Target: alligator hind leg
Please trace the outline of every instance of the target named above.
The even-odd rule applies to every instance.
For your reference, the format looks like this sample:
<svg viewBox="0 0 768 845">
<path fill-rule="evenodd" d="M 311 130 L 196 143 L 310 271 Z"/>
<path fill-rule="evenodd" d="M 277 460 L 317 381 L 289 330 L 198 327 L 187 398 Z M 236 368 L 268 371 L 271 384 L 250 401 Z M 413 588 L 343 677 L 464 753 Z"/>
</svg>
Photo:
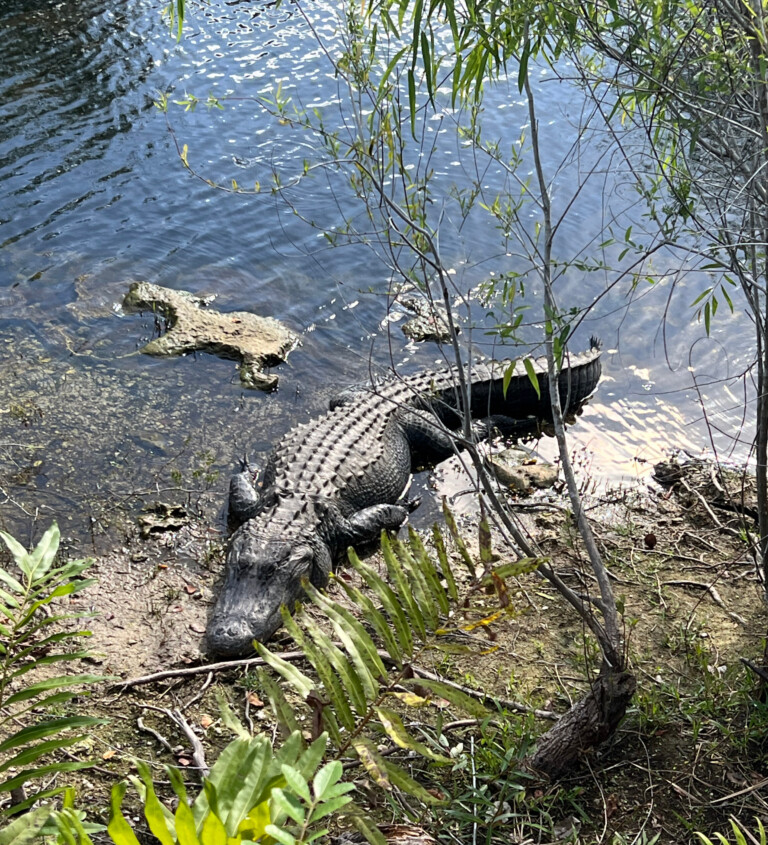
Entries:
<svg viewBox="0 0 768 845">
<path fill-rule="evenodd" d="M 398 530 L 406 520 L 408 516 L 421 502 L 417 499 L 410 502 L 395 504 L 379 504 L 361 510 L 341 522 L 341 526 L 347 546 L 369 543 L 379 539 L 382 530 Z"/>
<path fill-rule="evenodd" d="M 231 533 L 256 514 L 260 501 L 260 495 L 253 484 L 253 479 L 258 470 L 250 465 L 246 460 L 241 461 L 241 471 L 231 478 L 229 488 L 228 511 L 227 522 Z"/>
</svg>

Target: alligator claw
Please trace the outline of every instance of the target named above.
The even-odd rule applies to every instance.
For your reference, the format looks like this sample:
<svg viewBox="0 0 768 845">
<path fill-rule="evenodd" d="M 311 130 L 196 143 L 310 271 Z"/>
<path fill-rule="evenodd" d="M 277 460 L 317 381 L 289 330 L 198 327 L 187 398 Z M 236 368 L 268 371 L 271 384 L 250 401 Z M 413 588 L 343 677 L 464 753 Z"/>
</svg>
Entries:
<svg viewBox="0 0 768 845">
<path fill-rule="evenodd" d="M 404 502 L 405 507 L 408 509 L 409 513 L 414 512 L 421 504 L 422 500 L 421 496 L 417 496 L 412 499 L 406 499 Z"/>
</svg>

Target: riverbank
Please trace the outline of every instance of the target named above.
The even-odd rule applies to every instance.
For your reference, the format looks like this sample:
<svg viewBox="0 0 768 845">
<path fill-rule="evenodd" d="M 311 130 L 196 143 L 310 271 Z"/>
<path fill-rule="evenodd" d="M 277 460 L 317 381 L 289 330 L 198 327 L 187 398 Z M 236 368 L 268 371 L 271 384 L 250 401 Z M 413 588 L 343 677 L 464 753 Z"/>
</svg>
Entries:
<svg viewBox="0 0 768 845">
<path fill-rule="evenodd" d="M 692 830 L 726 831 L 730 814 L 749 824 L 753 816 L 765 817 L 767 710 L 754 696 L 756 682 L 740 658 L 761 661 L 766 617 L 761 588 L 742 539 L 738 517 L 694 488 L 690 495 L 652 485 L 644 489 L 613 491 L 590 504 L 590 515 L 624 612 L 630 661 L 638 680 L 638 693 L 616 737 L 560 784 L 529 783 L 521 773 L 512 790 L 498 785 L 511 778 L 531 739 L 549 726 L 548 720 L 516 712 L 504 717 L 504 727 L 478 734 L 476 724 L 444 729 L 449 745 L 475 749 L 471 767 L 489 780 L 484 800 L 506 802 L 503 825 L 489 833 L 491 840 L 518 843 L 549 842 L 570 823 L 579 843 L 664 842 L 694 842 Z M 223 694 L 239 717 L 254 730 L 274 731 L 273 716 L 251 666 L 206 670 L 200 650 L 207 612 L 222 559 L 223 537 L 211 524 L 189 515 L 180 524 L 129 530 L 122 543 L 96 558 L 93 573 L 100 583 L 74 599 L 70 608 L 100 613 L 90 624 L 93 669 L 130 683 L 97 692 L 88 705 L 89 712 L 110 717 L 110 724 L 94 731 L 87 746 L 71 749 L 75 758 L 93 757 L 99 766 L 77 777 L 80 806 L 106 808 L 110 784 L 131 771 L 133 757 L 188 768 L 188 781 L 195 782 L 190 742 L 162 710 L 179 708 L 203 744 L 209 764 L 231 735 L 221 719 L 216 696 Z M 593 645 L 572 613 L 544 582 L 531 573 L 506 583 L 513 611 L 466 636 L 467 654 L 430 653 L 422 667 L 466 688 L 535 710 L 562 713 L 580 696 L 597 657 Z M 572 586 L 588 591 L 590 582 L 569 517 L 562 507 L 523 498 L 517 501 L 554 564 Z M 455 797 L 453 805 L 421 815 L 418 823 L 428 832 L 467 841 L 460 817 L 473 800 L 468 764 L 450 773 L 412 760 L 414 777 Z M 439 711 L 444 724 L 462 719 L 448 702 L 426 711 L 409 711 L 411 729 L 429 731 Z M 495 594 L 474 593 L 472 611 L 498 607 Z M 379 800 L 361 772 L 357 783 L 375 816 Z M 283 632 L 269 646 L 276 652 L 296 651 L 293 642 Z M 151 683 L 131 684 L 138 677 L 161 671 L 167 674 Z M 295 701 L 298 718 L 309 727 L 310 713 Z M 476 532 L 468 529 L 470 549 Z"/>
</svg>

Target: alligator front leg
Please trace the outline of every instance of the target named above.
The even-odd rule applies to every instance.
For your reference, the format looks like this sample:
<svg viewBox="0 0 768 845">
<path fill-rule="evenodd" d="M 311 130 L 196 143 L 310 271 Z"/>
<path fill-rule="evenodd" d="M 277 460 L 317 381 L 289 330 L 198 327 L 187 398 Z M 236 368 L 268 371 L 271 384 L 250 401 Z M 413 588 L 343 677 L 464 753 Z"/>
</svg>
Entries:
<svg viewBox="0 0 768 845">
<path fill-rule="evenodd" d="M 359 511 L 345 520 L 344 528 L 348 538 L 347 545 L 363 544 L 378 540 L 383 530 L 398 530 L 406 520 L 408 516 L 420 503 L 418 499 L 411 502 L 398 504 L 381 504 L 372 506 Z"/>
<path fill-rule="evenodd" d="M 230 479 L 227 522 L 230 533 L 234 531 L 257 513 L 261 498 L 252 481 L 258 469 L 251 466 L 246 460 L 241 461 L 241 471 Z"/>
</svg>

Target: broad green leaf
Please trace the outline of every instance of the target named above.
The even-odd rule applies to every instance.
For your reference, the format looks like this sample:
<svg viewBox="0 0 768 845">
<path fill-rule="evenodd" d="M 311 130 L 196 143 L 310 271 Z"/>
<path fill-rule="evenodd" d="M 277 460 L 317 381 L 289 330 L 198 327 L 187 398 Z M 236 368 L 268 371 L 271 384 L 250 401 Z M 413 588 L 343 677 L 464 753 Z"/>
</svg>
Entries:
<svg viewBox="0 0 768 845">
<path fill-rule="evenodd" d="M 337 759 L 328 763 L 317 772 L 313 780 L 313 788 L 314 796 L 316 801 L 321 801 L 325 799 L 327 790 L 339 781 L 343 774 L 342 764 Z"/>
<path fill-rule="evenodd" d="M 292 793 L 280 788 L 277 788 L 272 790 L 271 801 L 276 820 L 286 816 L 298 824 L 303 824 L 305 820 L 306 815 L 304 807 L 300 800 Z"/>
<path fill-rule="evenodd" d="M 0 537 L 5 543 L 12 555 L 17 565 L 24 574 L 28 574 L 28 563 L 27 561 L 28 553 L 24 546 L 13 537 L 5 532 L 0 531 Z M 22 587 L 19 592 L 24 592 Z"/>
<path fill-rule="evenodd" d="M 112 787 L 110 799 L 110 818 L 107 826 L 107 830 L 112 840 L 115 845 L 140 845 L 139 841 L 122 813 L 121 806 L 127 785 L 124 781 L 116 784 Z"/>
<path fill-rule="evenodd" d="M 174 767 L 166 767 L 173 789 L 179 799 L 177 808 L 174 817 L 174 824 L 178 845 L 201 845 L 197 833 L 195 820 L 191 809 L 188 803 L 186 790 L 179 770 Z"/>
<path fill-rule="evenodd" d="M 237 829 L 237 835 L 255 841 L 259 841 L 265 834 L 267 826 L 271 823 L 271 817 L 269 807 L 269 801 L 266 800 L 253 807 L 247 816 L 240 824 Z"/>
<path fill-rule="evenodd" d="M 6 571 L 0 567 L 0 580 L 8 586 L 12 590 L 20 595 L 24 595 L 25 591 L 24 587 L 12 576 Z M 3 596 L 3 600 L 10 604 L 16 600 L 11 596 L 4 593 Z M 17 604 L 13 606 L 19 606 Z"/>
<path fill-rule="evenodd" d="M 199 838 L 201 845 L 228 845 L 228 838 L 225 828 L 221 820 L 211 811 L 206 817 L 201 828 Z"/>
<path fill-rule="evenodd" d="M 28 555 L 27 560 L 31 569 L 28 574 L 38 580 L 47 573 L 55 559 L 58 550 L 60 539 L 60 534 L 57 523 L 55 521 L 45 532 L 34 550 Z"/>
<path fill-rule="evenodd" d="M 316 822 L 329 815 L 337 812 L 343 807 L 349 804 L 352 800 L 351 796 L 344 794 L 329 798 L 316 808 L 311 815 L 311 821 Z M 348 787 L 348 792 L 355 789 L 354 784 L 340 784 L 340 786 Z"/>
<path fill-rule="evenodd" d="M 266 833 L 283 845 L 295 845 L 296 841 L 294 837 L 288 832 L 271 824 L 266 827 Z"/>
<path fill-rule="evenodd" d="M 328 733 L 323 733 L 302 753 L 296 764 L 296 769 L 308 780 L 316 771 L 322 760 L 326 750 L 328 741 Z"/>
<path fill-rule="evenodd" d="M 376 706 L 375 710 L 386 733 L 395 744 L 404 749 L 416 752 L 422 756 L 440 763 L 451 764 L 452 760 L 434 751 L 425 744 L 418 741 L 409 734 L 398 714 L 387 708 Z"/>
<path fill-rule="evenodd" d="M 51 815 L 51 806 L 45 805 L 37 808 L 11 822 L 0 831 L 0 845 L 34 845 L 39 842 L 39 834 Z"/>
<path fill-rule="evenodd" d="M 311 797 L 308 782 L 294 767 L 285 764 L 280 767 L 287 784 L 293 792 L 301 798 L 307 804 L 311 803 Z"/>
<path fill-rule="evenodd" d="M 173 817 L 169 810 L 162 805 L 155 792 L 153 779 L 149 767 L 142 761 L 136 760 L 136 767 L 145 786 L 144 805 L 144 814 L 151 832 L 162 845 L 175 845 L 175 839 L 172 834 L 173 830 Z"/>
</svg>

